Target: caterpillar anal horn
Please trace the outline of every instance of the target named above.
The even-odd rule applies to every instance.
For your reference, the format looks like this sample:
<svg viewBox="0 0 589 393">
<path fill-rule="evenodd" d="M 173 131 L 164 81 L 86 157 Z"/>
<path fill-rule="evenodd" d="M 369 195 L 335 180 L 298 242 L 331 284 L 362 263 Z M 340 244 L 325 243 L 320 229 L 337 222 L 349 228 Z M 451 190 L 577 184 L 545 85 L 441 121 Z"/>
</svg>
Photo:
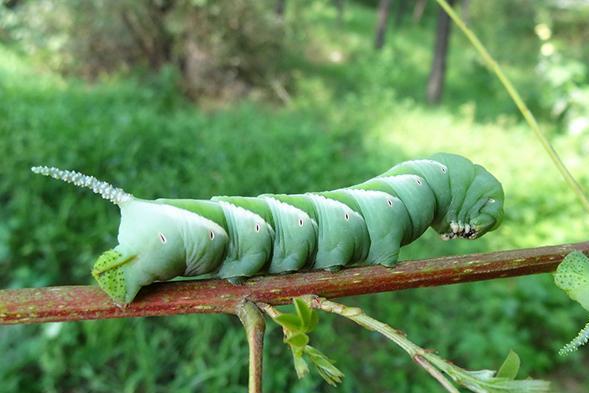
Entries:
<svg viewBox="0 0 589 393">
<path fill-rule="evenodd" d="M 113 203 L 118 205 L 130 200 L 134 197 L 120 188 L 115 187 L 108 183 L 100 180 L 92 176 L 86 175 L 76 171 L 64 170 L 55 167 L 41 166 L 36 166 L 31 168 L 31 172 L 51 177 L 84 188 L 90 189 L 95 193 L 101 195 L 101 197 Z"/>
</svg>

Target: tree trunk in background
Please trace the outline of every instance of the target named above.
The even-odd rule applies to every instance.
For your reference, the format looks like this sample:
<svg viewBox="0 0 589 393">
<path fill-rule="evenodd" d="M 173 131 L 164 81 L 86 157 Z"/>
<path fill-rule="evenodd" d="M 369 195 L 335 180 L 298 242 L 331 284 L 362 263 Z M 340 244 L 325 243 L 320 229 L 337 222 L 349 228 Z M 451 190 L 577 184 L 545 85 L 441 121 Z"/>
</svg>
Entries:
<svg viewBox="0 0 589 393">
<path fill-rule="evenodd" d="M 375 49 L 380 50 L 384 45 L 387 26 L 388 18 L 390 12 L 391 0 L 380 0 L 379 5 L 377 21 L 376 33 L 375 40 Z"/>
<path fill-rule="evenodd" d="M 420 22 L 427 4 L 427 0 L 417 0 L 415 4 L 414 10 L 413 13 L 413 19 L 415 23 L 419 23 Z"/>
<path fill-rule="evenodd" d="M 440 102 L 444 89 L 444 83 L 446 71 L 446 63 L 449 39 L 451 31 L 451 22 L 449 17 L 444 10 L 440 8 L 438 16 L 436 38 L 432 67 L 427 86 L 427 99 L 430 104 L 437 104 Z M 456 0 L 448 0 L 449 5 L 453 6 Z"/>
<path fill-rule="evenodd" d="M 4 6 L 9 9 L 13 9 L 14 8 L 21 3 L 21 0 L 7 0 L 4 2 Z"/>
<path fill-rule="evenodd" d="M 275 12 L 277 16 L 281 19 L 283 19 L 285 10 L 286 0 L 277 0 L 275 6 Z"/>
<path fill-rule="evenodd" d="M 160 54 L 162 61 L 160 67 L 162 64 L 172 62 L 174 38 L 168 29 L 166 22 L 168 13 L 173 10 L 174 0 L 164 0 L 162 1 L 152 1 L 148 10 L 153 26 L 152 30 L 155 37 L 153 45 Z"/>
<path fill-rule="evenodd" d="M 395 16 L 395 26 L 397 29 L 401 27 L 406 11 L 407 7 L 407 0 L 398 0 L 397 3 L 397 12 Z"/>
<path fill-rule="evenodd" d="M 337 14 L 337 25 L 340 26 L 341 26 L 343 22 L 344 4 L 344 0 L 333 0 L 333 3 L 336 8 Z"/>
<path fill-rule="evenodd" d="M 121 19 L 133 40 L 153 70 L 158 70 L 165 64 L 172 62 L 174 38 L 167 28 L 166 23 L 167 16 L 173 7 L 173 1 L 168 0 L 158 2 L 154 1 L 146 2 L 142 10 L 138 7 L 128 6 L 121 8 L 120 15 Z"/>
</svg>

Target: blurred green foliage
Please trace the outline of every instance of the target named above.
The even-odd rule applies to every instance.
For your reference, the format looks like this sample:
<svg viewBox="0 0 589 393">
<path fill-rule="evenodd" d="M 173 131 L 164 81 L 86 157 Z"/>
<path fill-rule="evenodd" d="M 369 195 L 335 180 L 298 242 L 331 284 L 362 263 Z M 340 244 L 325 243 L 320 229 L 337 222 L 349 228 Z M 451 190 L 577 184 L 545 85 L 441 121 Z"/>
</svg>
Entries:
<svg viewBox="0 0 589 393">
<path fill-rule="evenodd" d="M 389 34 L 387 46 L 379 53 L 371 49 L 374 9 L 347 2 L 343 25 L 338 25 L 330 2 L 307 1 L 288 8 L 286 16 L 300 27 L 289 33 L 290 49 L 283 58 L 293 82 L 288 103 L 280 106 L 251 97 L 216 110 L 196 108 L 177 90 L 177 70 L 165 66 L 155 74 L 103 75 L 92 83 L 59 76 L 13 45 L 0 47 L 0 287 L 22 287 L 90 283 L 90 266 L 96 256 L 115 242 L 118 219 L 117 208 L 86 192 L 30 174 L 29 166 L 43 164 L 75 169 L 105 179 L 141 197 L 182 197 L 205 198 L 220 194 L 256 195 L 265 192 L 292 192 L 336 188 L 371 177 L 400 161 L 426 156 L 439 150 L 463 154 L 486 167 L 504 183 L 506 194 L 506 220 L 500 229 L 475 242 L 442 242 L 432 231 L 402 251 L 403 259 L 527 247 L 586 240 L 589 226 L 583 212 L 497 82 L 488 74 L 464 39 L 456 35 L 452 39 L 445 105 L 435 108 L 424 106 L 423 98 L 433 43 L 434 11 L 419 24 L 407 23 Z M 236 317 L 197 315 L 173 317 L 5 327 L 0 328 L 0 390 L 8 392 L 166 392 L 246 392 L 247 344 Z M 585 351 L 564 359 L 555 353 L 575 333 L 587 315 L 552 284 L 551 276 L 544 275 L 436 288 L 428 288 L 348 299 L 344 302 L 363 307 L 367 313 L 406 331 L 417 344 L 434 349 L 462 366 L 478 369 L 500 363 L 511 348 L 522 357 L 522 373 L 555 381 L 558 391 L 583 392 L 588 388 Z M 267 334 L 264 383 L 268 392 L 440 392 L 439 386 L 400 352 L 377 335 L 329 315 L 322 316 L 312 339 L 346 375 L 340 388 L 329 387 L 316 375 L 297 382 L 288 348 L 282 342 L 281 328 L 271 324 Z M 589 190 L 589 133 L 558 132 L 564 125 L 550 113 L 553 87 L 541 81 L 548 76 L 537 67 L 545 41 L 536 35 L 532 21 L 516 29 L 502 19 L 505 30 L 492 30 L 494 21 L 510 16 L 510 8 L 488 6 L 492 2 L 472 1 L 471 22 L 498 51 L 503 45 L 519 55 L 512 61 L 503 53 L 508 71 L 538 114 L 572 172 Z M 572 81 L 582 89 L 588 88 L 586 67 Z M 537 14 L 528 2 L 517 3 L 543 24 L 548 16 Z M 578 61 L 578 54 L 561 51 L 567 63 Z"/>
</svg>

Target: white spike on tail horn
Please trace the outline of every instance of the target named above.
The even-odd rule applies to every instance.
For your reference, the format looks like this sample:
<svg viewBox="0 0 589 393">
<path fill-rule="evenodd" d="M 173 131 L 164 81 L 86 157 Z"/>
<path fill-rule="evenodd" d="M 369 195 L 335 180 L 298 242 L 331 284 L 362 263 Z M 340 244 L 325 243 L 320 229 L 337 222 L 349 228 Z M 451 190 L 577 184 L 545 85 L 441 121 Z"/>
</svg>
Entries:
<svg viewBox="0 0 589 393">
<path fill-rule="evenodd" d="M 580 347 L 586 344 L 589 340 L 589 322 L 578 334 L 572 341 L 567 344 L 559 351 L 559 355 L 563 356 L 571 353 L 575 351 Z"/>
<path fill-rule="evenodd" d="M 41 166 L 36 166 L 31 168 L 32 172 L 68 182 L 80 187 L 91 189 L 95 193 L 99 194 L 105 199 L 117 205 L 126 202 L 134 197 L 130 194 L 126 193 L 123 189 L 117 188 L 106 182 L 99 180 L 92 176 L 85 175 L 75 171 L 64 170 L 53 167 Z"/>
</svg>

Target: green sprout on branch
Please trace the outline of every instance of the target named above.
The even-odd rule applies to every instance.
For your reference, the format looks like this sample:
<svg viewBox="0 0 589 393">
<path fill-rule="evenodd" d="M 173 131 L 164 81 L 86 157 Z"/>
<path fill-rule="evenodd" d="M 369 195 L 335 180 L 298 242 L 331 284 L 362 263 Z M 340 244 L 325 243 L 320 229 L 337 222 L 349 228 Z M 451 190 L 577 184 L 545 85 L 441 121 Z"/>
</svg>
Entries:
<svg viewBox="0 0 589 393">
<path fill-rule="evenodd" d="M 315 309 L 340 315 L 353 321 L 368 330 L 378 332 L 393 342 L 410 355 L 411 358 L 434 378 L 450 393 L 460 393 L 455 384 L 476 393 L 546 393 L 550 391 L 549 382 L 529 379 L 523 380 L 515 380 L 520 366 L 519 356 L 514 352 L 510 352 L 498 371 L 488 370 L 471 371 L 461 368 L 442 358 L 432 351 L 421 348 L 408 339 L 404 333 L 366 315 L 362 309 L 355 307 L 350 307 L 316 296 L 308 295 L 294 299 L 295 313 L 283 314 L 267 304 L 259 305 L 273 320 L 282 326 L 285 334 L 285 342 L 290 346 L 299 378 L 307 374 L 309 370 L 304 357 L 308 358 L 315 366 L 323 378 L 332 385 L 341 382 L 343 375 L 324 354 L 308 345 L 309 339 L 307 335 L 317 324 L 318 320 Z"/>
<path fill-rule="evenodd" d="M 334 365 L 334 361 L 330 359 L 319 350 L 309 345 L 309 338 L 308 333 L 314 330 L 318 322 L 318 313 L 310 307 L 300 298 L 293 299 L 295 313 L 282 313 L 271 307 L 266 305 L 260 306 L 264 311 L 269 314 L 274 321 L 283 327 L 284 335 L 284 342 L 289 345 L 293 356 L 294 366 L 298 377 L 302 378 L 309 373 L 309 369 L 306 359 L 310 361 L 324 380 L 330 385 L 335 386 L 342 381 L 343 373 Z"/>
</svg>

